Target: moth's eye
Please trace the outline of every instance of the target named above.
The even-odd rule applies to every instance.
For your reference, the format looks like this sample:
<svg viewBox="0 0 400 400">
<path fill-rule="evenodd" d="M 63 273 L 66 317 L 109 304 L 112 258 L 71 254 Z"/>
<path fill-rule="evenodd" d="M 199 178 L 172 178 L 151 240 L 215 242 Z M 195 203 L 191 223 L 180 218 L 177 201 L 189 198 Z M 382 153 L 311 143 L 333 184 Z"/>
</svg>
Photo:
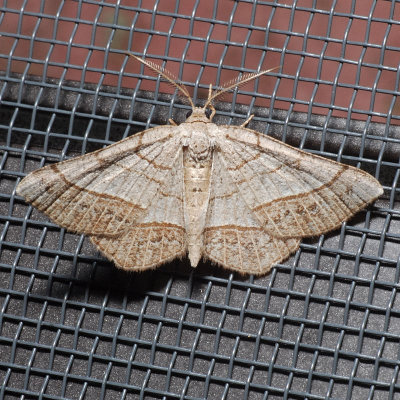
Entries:
<svg viewBox="0 0 400 400">
<path fill-rule="evenodd" d="M 208 117 L 206 118 L 210 118 L 212 112 L 211 109 L 206 109 L 205 111 L 205 115 Z"/>
<path fill-rule="evenodd" d="M 192 112 L 192 110 L 191 110 L 187 112 L 186 117 L 187 118 L 189 118 L 191 116 Z"/>
</svg>

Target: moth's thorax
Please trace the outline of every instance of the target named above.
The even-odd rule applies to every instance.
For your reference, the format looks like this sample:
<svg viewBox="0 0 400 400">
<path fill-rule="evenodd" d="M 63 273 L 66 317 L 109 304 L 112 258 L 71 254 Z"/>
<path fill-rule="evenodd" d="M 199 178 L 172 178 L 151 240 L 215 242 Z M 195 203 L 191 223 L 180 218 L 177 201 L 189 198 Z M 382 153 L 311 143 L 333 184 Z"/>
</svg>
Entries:
<svg viewBox="0 0 400 400">
<path fill-rule="evenodd" d="M 212 140 L 206 132 L 198 130 L 193 130 L 191 134 L 187 139 L 185 147 L 187 148 L 188 156 L 196 162 L 201 162 L 210 159 L 212 151 L 214 145 Z"/>
<path fill-rule="evenodd" d="M 191 117 L 179 126 L 182 133 L 182 145 L 184 149 L 188 151 L 190 155 L 195 161 L 199 161 L 207 159 L 211 157 L 211 154 L 215 144 L 215 134 L 214 130 L 218 127 L 210 121 L 204 114 L 204 110 L 201 109 L 197 110 L 195 108 Z M 205 120 L 201 121 L 197 120 L 193 121 L 189 121 L 195 112 L 201 110 Z"/>
</svg>

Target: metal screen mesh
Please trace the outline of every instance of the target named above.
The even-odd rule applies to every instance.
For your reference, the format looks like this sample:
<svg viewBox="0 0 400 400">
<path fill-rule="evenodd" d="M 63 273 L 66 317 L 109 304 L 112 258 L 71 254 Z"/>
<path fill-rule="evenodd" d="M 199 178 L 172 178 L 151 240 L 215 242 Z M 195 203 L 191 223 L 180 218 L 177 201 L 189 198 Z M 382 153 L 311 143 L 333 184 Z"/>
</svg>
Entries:
<svg viewBox="0 0 400 400">
<path fill-rule="evenodd" d="M 0 140 L 1 160 L 0 221 L 0 399 L 105 399 L 400 399 L 400 261 L 399 162 L 400 148 L 399 121 L 400 1 L 241 1 L 225 0 L 69 1 L 4 1 L 0 5 Z M 191 270 L 187 260 L 177 260 L 154 271 L 137 274 L 119 271 L 93 248 L 86 237 L 65 232 L 15 195 L 15 187 L 26 174 L 46 164 L 94 150 L 149 127 L 167 123 L 169 117 L 181 123 L 189 108 L 161 80 L 123 54 L 128 50 L 167 66 L 191 89 L 198 104 L 205 95 L 210 82 L 216 85 L 241 73 L 282 66 L 253 84 L 239 89 L 217 106 L 216 123 L 239 124 L 252 113 L 256 115 L 249 127 L 314 153 L 362 168 L 378 178 L 386 190 L 381 199 L 330 234 L 304 241 L 298 252 L 262 278 L 237 276 L 206 262 Z"/>
</svg>

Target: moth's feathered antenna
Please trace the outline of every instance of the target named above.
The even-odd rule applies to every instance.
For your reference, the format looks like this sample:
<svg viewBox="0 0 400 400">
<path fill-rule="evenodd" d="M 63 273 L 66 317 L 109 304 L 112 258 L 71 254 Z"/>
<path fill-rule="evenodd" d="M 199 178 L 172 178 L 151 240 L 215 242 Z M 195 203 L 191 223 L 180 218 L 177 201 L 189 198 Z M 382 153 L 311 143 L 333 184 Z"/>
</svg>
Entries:
<svg viewBox="0 0 400 400">
<path fill-rule="evenodd" d="M 242 75 L 240 79 L 236 78 L 224 83 L 219 89 L 210 94 L 203 108 L 206 108 L 211 105 L 213 100 L 227 92 L 235 88 L 247 83 L 252 80 L 262 75 L 272 71 L 278 68 L 280 66 L 254 73 L 247 73 Z"/>
<path fill-rule="evenodd" d="M 164 68 L 153 62 L 138 57 L 131 53 L 125 53 L 134 58 L 154 71 L 184 94 L 184 95 L 188 100 L 193 109 L 195 107 L 193 103 L 192 99 L 186 87 L 182 83 L 178 83 L 177 77 L 172 73 Z"/>
</svg>

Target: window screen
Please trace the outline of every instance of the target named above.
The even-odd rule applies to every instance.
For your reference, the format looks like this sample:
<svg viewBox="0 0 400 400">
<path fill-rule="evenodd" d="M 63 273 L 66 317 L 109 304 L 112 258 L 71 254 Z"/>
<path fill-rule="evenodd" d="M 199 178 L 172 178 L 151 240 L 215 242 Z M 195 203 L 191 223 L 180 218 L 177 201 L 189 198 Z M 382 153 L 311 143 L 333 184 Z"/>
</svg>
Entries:
<svg viewBox="0 0 400 400">
<path fill-rule="evenodd" d="M 400 216 L 399 205 L 400 149 L 399 118 L 400 2 L 395 0 L 313 0 L 284 1 L 194 0 L 77 1 L 5 0 L 0 5 L 0 336 L 0 397 L 10 399 L 327 399 L 400 399 L 400 295 Z M 210 82 L 214 88 L 245 73 L 280 67 L 251 83 L 236 89 L 216 105 L 215 123 L 238 125 L 254 114 L 248 127 L 309 152 L 361 168 L 376 177 L 386 189 L 382 198 L 331 233 L 303 241 L 298 251 L 263 277 L 240 276 L 203 261 L 193 270 L 185 257 L 144 273 L 128 273 L 117 269 L 100 254 L 85 236 L 66 232 L 15 194 L 15 186 L 28 173 L 43 166 L 104 147 L 147 128 L 167 124 L 170 117 L 179 124 L 191 108 L 172 87 L 125 54 L 129 51 L 165 67 L 187 86 L 196 104 L 204 103 Z"/>
</svg>

